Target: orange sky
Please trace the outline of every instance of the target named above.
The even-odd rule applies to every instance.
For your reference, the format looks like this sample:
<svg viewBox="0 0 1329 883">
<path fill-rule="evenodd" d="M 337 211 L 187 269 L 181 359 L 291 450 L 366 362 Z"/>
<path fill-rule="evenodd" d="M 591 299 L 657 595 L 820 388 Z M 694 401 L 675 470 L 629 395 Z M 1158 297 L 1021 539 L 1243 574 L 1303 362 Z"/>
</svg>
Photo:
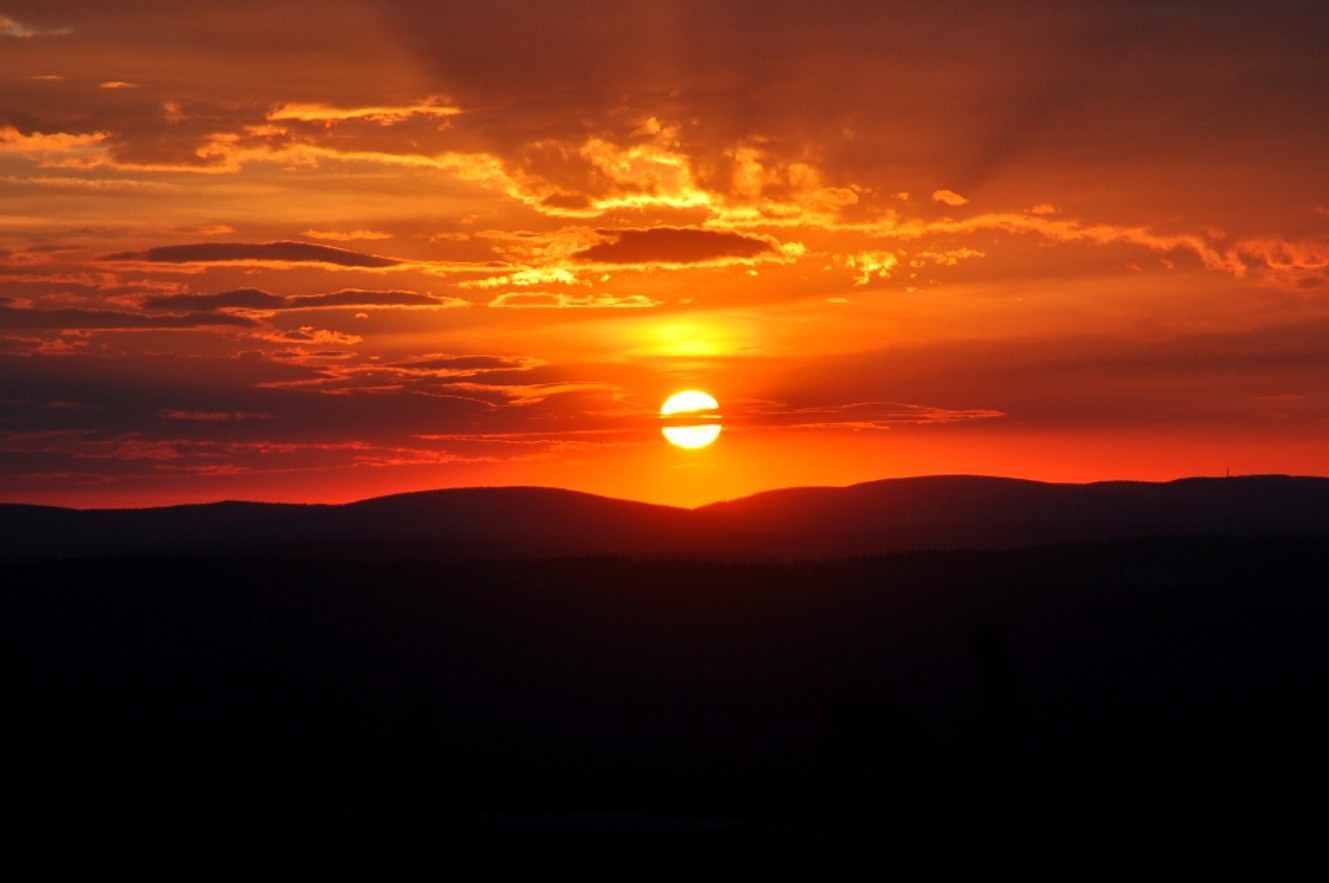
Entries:
<svg viewBox="0 0 1329 883">
<path fill-rule="evenodd" d="M 0 1 L 0 500 L 101 507 L 240 498 L 324 502 L 451 485 L 542 484 L 688 506 L 774 487 L 935 473 L 982 473 L 1065 481 L 1260 472 L 1329 473 L 1329 7 L 1317 2 L 1018 2 L 986 8 L 962 3 L 588 2 L 114 3 Z M 670 447 L 659 434 L 660 402 L 687 387 L 718 398 L 725 428 L 715 445 L 693 452 Z"/>
</svg>

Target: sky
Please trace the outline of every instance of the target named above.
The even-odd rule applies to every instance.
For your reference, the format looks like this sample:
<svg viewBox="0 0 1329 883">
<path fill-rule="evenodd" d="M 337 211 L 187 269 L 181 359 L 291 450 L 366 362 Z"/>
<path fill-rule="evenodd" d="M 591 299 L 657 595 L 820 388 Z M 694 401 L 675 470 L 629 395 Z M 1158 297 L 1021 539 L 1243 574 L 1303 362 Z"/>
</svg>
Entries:
<svg viewBox="0 0 1329 883">
<path fill-rule="evenodd" d="M 232 499 L 330 503 L 449 486 L 544 485 L 687 507 L 767 489 L 927 474 L 987 474 L 1066 482 L 1258 473 L 1329 474 L 1329 5 L 1309 2 L 908 2 L 335 2 L 0 0 L 0 500 L 86 507 L 139 506 Z M 669 395 L 690 388 L 716 397 L 723 431 L 711 446 L 687 451 L 664 441 L 658 409 Z"/>
</svg>

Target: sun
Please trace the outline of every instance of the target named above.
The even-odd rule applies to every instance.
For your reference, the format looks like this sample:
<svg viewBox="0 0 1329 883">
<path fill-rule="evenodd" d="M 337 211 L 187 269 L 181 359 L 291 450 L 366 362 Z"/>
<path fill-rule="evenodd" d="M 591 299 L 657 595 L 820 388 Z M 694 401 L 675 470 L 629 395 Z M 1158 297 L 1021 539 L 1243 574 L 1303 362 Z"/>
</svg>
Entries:
<svg viewBox="0 0 1329 883">
<path fill-rule="evenodd" d="M 661 407 L 660 414 L 666 424 L 662 429 L 665 438 L 674 445 L 690 449 L 705 447 L 715 441 L 721 431 L 717 401 L 707 393 L 696 390 L 687 390 L 671 396 Z"/>
</svg>

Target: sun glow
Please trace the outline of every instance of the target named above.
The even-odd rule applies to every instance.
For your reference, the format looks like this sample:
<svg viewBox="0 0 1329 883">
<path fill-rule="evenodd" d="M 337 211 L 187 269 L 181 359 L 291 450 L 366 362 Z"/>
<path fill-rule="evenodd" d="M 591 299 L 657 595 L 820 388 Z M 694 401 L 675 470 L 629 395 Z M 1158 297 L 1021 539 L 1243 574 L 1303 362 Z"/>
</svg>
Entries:
<svg viewBox="0 0 1329 883">
<path fill-rule="evenodd" d="M 718 402 L 709 394 L 695 390 L 687 390 L 671 396 L 661 407 L 661 418 L 667 421 L 661 432 L 669 442 L 677 446 L 690 449 L 701 448 L 714 442 L 720 433 L 721 427 L 719 423 Z M 682 424 L 673 422 L 670 418 L 686 421 Z M 700 419 L 713 422 L 699 423 Z"/>
</svg>

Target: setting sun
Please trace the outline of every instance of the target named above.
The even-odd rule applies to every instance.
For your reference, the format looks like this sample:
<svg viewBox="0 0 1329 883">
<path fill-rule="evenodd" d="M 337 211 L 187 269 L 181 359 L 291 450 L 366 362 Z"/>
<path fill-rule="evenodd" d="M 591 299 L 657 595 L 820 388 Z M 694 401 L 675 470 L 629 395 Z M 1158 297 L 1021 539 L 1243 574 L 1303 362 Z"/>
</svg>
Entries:
<svg viewBox="0 0 1329 883">
<path fill-rule="evenodd" d="M 707 393 L 695 390 L 687 390 L 671 396 L 661 407 L 661 417 L 667 421 L 671 418 L 687 420 L 683 425 L 669 422 L 662 429 L 663 434 L 670 443 L 683 448 L 694 449 L 704 447 L 714 442 L 720 433 L 720 428 L 717 401 Z M 711 421 L 703 423 L 695 422 L 700 420 Z"/>
</svg>

